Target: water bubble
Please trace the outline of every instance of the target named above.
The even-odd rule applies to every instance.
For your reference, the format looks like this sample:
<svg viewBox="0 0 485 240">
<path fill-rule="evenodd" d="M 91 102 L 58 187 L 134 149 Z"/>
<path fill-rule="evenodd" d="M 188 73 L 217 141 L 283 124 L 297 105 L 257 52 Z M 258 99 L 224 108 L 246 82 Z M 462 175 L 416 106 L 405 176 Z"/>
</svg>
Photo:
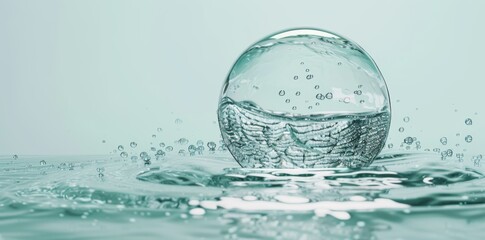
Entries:
<svg viewBox="0 0 485 240">
<path fill-rule="evenodd" d="M 472 125 L 472 119 L 471 118 L 467 118 L 466 120 L 465 118 L 465 124 L 468 125 Z"/>
<path fill-rule="evenodd" d="M 102 143 L 106 143 L 106 140 L 102 140 Z"/>
<path fill-rule="evenodd" d="M 164 149 L 168 152 L 169 152 L 173 151 L 173 147 L 172 146 L 168 146 Z"/>
<path fill-rule="evenodd" d="M 18 158 L 18 155 L 14 155 L 11 157 L 15 160 L 19 159 Z"/>
<path fill-rule="evenodd" d="M 194 145 L 189 145 L 188 149 L 189 153 L 194 154 L 197 149 L 198 148 Z"/>
<path fill-rule="evenodd" d="M 175 124 L 182 124 L 183 122 L 184 121 L 178 118 L 175 120 Z"/>
<path fill-rule="evenodd" d="M 209 148 L 209 151 L 214 151 L 216 148 L 216 143 L 211 141 L 207 143 L 207 147 Z"/>
<path fill-rule="evenodd" d="M 447 138 L 446 137 L 442 137 L 440 140 L 440 141 L 442 144 L 443 145 L 447 145 Z"/>
<path fill-rule="evenodd" d="M 42 166 L 46 165 L 46 161 L 45 160 L 41 160 L 40 163 L 41 167 Z"/>
<path fill-rule="evenodd" d="M 285 101 L 286 103 L 290 103 L 290 99 L 286 99 Z"/>
<path fill-rule="evenodd" d="M 393 148 L 393 144 L 391 143 L 389 144 L 388 145 L 389 150 L 390 149 Z"/>
<path fill-rule="evenodd" d="M 162 132 L 163 129 L 161 128 L 157 128 L 157 132 Z"/>
<path fill-rule="evenodd" d="M 359 95 L 363 94 L 362 93 L 362 91 L 361 90 L 358 90 L 354 91 L 354 94 Z"/>
<path fill-rule="evenodd" d="M 161 142 L 160 144 L 159 142 L 159 147 L 163 148 L 164 146 L 165 148 L 165 143 Z"/>
<path fill-rule="evenodd" d="M 123 151 L 124 149 L 125 148 L 121 145 L 119 145 L 118 148 L 118 150 Z"/>
<path fill-rule="evenodd" d="M 293 78 L 294 80 L 298 80 L 298 76 L 295 75 Z"/>
<path fill-rule="evenodd" d="M 465 138 L 465 141 L 468 143 L 472 142 L 472 138 L 473 139 L 471 135 L 467 135 Z"/>
<path fill-rule="evenodd" d="M 184 138 L 180 138 L 177 142 L 182 145 L 188 144 L 189 140 L 188 142 L 188 139 Z"/>
<path fill-rule="evenodd" d="M 152 138 L 156 138 L 157 137 L 154 133 L 152 136 Z"/>
<path fill-rule="evenodd" d="M 446 155 L 449 157 L 453 156 L 453 151 L 451 149 L 447 149 L 446 151 Z"/>
<path fill-rule="evenodd" d="M 130 146 L 133 148 L 137 147 L 137 143 L 136 142 L 132 142 L 131 141 Z"/>
<path fill-rule="evenodd" d="M 410 118 L 406 116 L 406 117 L 403 118 L 404 123 L 405 122 L 409 122 Z"/>
<path fill-rule="evenodd" d="M 128 157 L 128 153 L 126 152 L 121 152 L 120 155 L 123 159 L 124 158 Z"/>
<path fill-rule="evenodd" d="M 366 52 L 355 43 L 332 33 L 313 29 L 297 29 L 272 36 L 265 39 L 246 50 L 235 63 L 224 83 L 218 110 L 219 126 L 224 140 L 234 158 L 244 167 L 266 167 L 273 168 L 359 166 L 368 166 L 381 150 L 387 137 L 390 121 L 389 95 L 384 80 L 374 62 Z M 362 105 L 351 92 L 361 95 L 363 90 L 348 89 L 355 84 L 373 86 L 365 90 L 365 94 L 372 97 Z M 291 99 L 292 105 L 285 104 L 283 100 L 297 91 L 298 98 Z M 305 59 L 305 68 L 294 64 L 295 59 Z M 293 82 L 297 74 L 312 81 Z M 323 89 L 325 85 L 325 91 L 306 94 L 307 89 Z M 256 91 L 251 87 L 255 84 L 269 87 Z M 314 133 L 317 129 L 326 133 L 317 138 Z M 350 67 L 356 64 L 362 66 L 362 70 Z M 328 55 L 320 54 L 321 50 L 333 53 Z M 318 101 L 321 107 L 312 107 Z M 359 59 L 358 64 L 350 59 Z M 303 68 L 305 75 L 300 75 Z M 326 49 L 315 49 L 324 46 Z M 338 101 L 331 100 L 334 96 Z M 367 141 L 368 137 L 374 140 Z"/>
<path fill-rule="evenodd" d="M 150 150 L 152 151 L 156 151 L 156 148 L 155 147 L 151 147 Z"/>
<path fill-rule="evenodd" d="M 407 145 L 411 145 L 413 142 L 413 138 L 411 137 L 407 137 L 404 139 L 404 143 L 409 144 Z"/>
<path fill-rule="evenodd" d="M 402 128 L 401 126 L 398 130 L 399 132 L 403 132 L 404 130 L 403 126 Z"/>
<path fill-rule="evenodd" d="M 205 143 L 201 140 L 198 140 L 196 143 L 197 146 L 203 146 L 204 144 Z"/>
<path fill-rule="evenodd" d="M 299 91 L 298 90 L 295 94 L 296 96 L 300 96 L 301 92 Z"/>
</svg>

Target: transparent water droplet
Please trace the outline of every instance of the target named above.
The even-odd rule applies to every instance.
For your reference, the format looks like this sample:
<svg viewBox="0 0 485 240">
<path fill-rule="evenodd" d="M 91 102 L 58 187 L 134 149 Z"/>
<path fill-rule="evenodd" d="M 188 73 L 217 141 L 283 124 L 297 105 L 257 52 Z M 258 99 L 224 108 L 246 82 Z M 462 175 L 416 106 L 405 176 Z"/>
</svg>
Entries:
<svg viewBox="0 0 485 240">
<path fill-rule="evenodd" d="M 280 90 L 279 93 L 280 96 L 284 96 L 285 95 L 285 91 L 284 90 Z"/>
<path fill-rule="evenodd" d="M 306 79 L 309 80 L 313 79 L 313 75 L 311 74 L 310 74 L 306 76 Z"/>
<path fill-rule="evenodd" d="M 188 149 L 189 153 L 194 154 L 197 149 L 198 148 L 194 145 L 189 145 Z"/>
<path fill-rule="evenodd" d="M 354 94 L 359 95 L 363 94 L 362 93 L 362 91 L 361 90 L 358 90 L 354 91 Z"/>
<path fill-rule="evenodd" d="M 333 97 L 333 93 L 329 92 L 325 95 L 325 98 L 330 99 L 334 98 Z"/>
<path fill-rule="evenodd" d="M 165 148 L 165 143 L 161 142 L 159 143 L 159 147 L 163 148 L 164 146 Z"/>
<path fill-rule="evenodd" d="M 106 143 L 106 140 L 102 140 L 102 143 Z"/>
<path fill-rule="evenodd" d="M 467 135 L 465 138 L 465 141 L 468 143 L 472 142 L 472 138 L 473 139 L 471 135 Z"/>
<path fill-rule="evenodd" d="M 188 144 L 189 140 L 188 142 L 188 139 L 184 138 L 180 138 L 177 142 L 182 145 Z"/>
<path fill-rule="evenodd" d="M 216 148 L 216 143 L 211 141 L 207 143 L 207 147 L 209 148 L 209 151 L 214 151 Z"/>
<path fill-rule="evenodd" d="M 323 94 L 319 93 L 316 95 L 316 99 L 321 100 L 323 100 L 325 97 Z"/>
<path fill-rule="evenodd" d="M 466 120 L 465 118 L 465 124 L 468 125 L 472 125 L 472 119 L 471 118 L 467 118 Z"/>
<path fill-rule="evenodd" d="M 124 149 L 125 148 L 121 145 L 119 145 L 118 148 L 119 151 L 123 151 Z"/>
<path fill-rule="evenodd" d="M 298 76 L 295 75 L 293 78 L 294 80 L 298 80 Z"/>
<path fill-rule="evenodd" d="M 404 143 L 409 144 L 407 145 L 411 145 L 413 142 L 413 138 L 411 137 L 407 137 L 404 139 Z"/>
<path fill-rule="evenodd" d="M 336 63 L 340 66 L 342 65 L 342 62 L 340 62 Z"/>
<path fill-rule="evenodd" d="M 399 132 L 403 132 L 404 130 L 403 126 L 402 128 L 401 126 L 398 130 Z"/>
<path fill-rule="evenodd" d="M 157 128 L 157 132 L 162 132 L 164 130 L 161 128 Z"/>
<path fill-rule="evenodd" d="M 45 166 L 46 165 L 46 161 L 45 160 L 41 160 L 40 163 L 41 166 Z"/>
<path fill-rule="evenodd" d="M 301 94 L 300 90 L 299 92 L 298 90 L 295 94 L 296 96 L 300 96 Z"/>
<path fill-rule="evenodd" d="M 137 147 L 137 143 L 135 142 L 131 142 L 130 145 L 130 147 L 134 148 Z"/>
<path fill-rule="evenodd" d="M 346 103 L 350 103 L 350 98 L 346 97 L 347 98 L 344 98 L 343 102 Z"/>
<path fill-rule="evenodd" d="M 198 140 L 196 143 L 197 146 L 203 146 L 204 144 L 205 143 L 201 140 Z"/>
<path fill-rule="evenodd" d="M 311 69 L 306 69 L 305 72 L 309 72 L 310 70 Z"/>
<path fill-rule="evenodd" d="M 393 144 L 391 143 L 389 144 L 388 145 L 389 150 L 390 149 L 393 148 Z"/>
<path fill-rule="evenodd" d="M 122 158 L 127 158 L 128 157 L 128 153 L 126 152 L 121 152 L 120 155 Z"/>
<path fill-rule="evenodd" d="M 286 103 L 290 103 L 290 99 L 286 99 L 285 101 Z"/>
<path fill-rule="evenodd" d="M 168 146 L 164 149 L 168 152 L 169 152 L 173 151 L 173 147 L 172 146 Z"/>
<path fill-rule="evenodd" d="M 442 137 L 440 140 L 440 141 L 442 144 L 443 145 L 447 145 L 447 138 L 446 137 Z"/>
<path fill-rule="evenodd" d="M 403 118 L 404 123 L 405 122 L 409 122 L 410 118 L 407 116 Z"/>
<path fill-rule="evenodd" d="M 178 118 L 175 120 L 175 124 L 182 124 L 183 122 L 183 120 Z"/>
<path fill-rule="evenodd" d="M 297 108 L 298 107 L 294 106 L 293 105 L 292 110 L 296 110 Z"/>
<path fill-rule="evenodd" d="M 156 138 L 157 137 L 154 133 L 152 136 L 152 138 Z"/>
</svg>

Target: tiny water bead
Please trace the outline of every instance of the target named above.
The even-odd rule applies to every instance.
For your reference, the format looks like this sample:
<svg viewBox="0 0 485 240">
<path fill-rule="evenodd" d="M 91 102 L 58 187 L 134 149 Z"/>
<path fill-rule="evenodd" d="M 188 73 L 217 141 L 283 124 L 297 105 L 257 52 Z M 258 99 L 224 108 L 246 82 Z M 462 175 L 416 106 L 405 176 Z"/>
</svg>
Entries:
<svg viewBox="0 0 485 240">
<path fill-rule="evenodd" d="M 137 143 L 135 142 L 131 142 L 130 145 L 130 147 L 135 148 L 137 147 Z"/>
<path fill-rule="evenodd" d="M 361 47 L 349 40 L 330 32 L 316 29 L 295 29 L 274 34 L 254 44 L 241 55 L 232 68 L 222 88 L 218 111 L 219 124 L 225 144 L 238 163 L 244 167 L 285 168 L 333 167 L 339 166 L 356 167 L 369 166 L 384 146 L 390 126 L 390 101 L 385 81 L 373 60 Z M 252 85 L 260 87 L 255 91 Z"/>
<path fill-rule="evenodd" d="M 472 119 L 468 118 L 465 120 L 465 124 L 468 125 L 472 125 Z"/>
<path fill-rule="evenodd" d="M 465 141 L 468 143 L 472 142 L 472 138 L 473 139 L 471 135 L 467 135 L 465 138 Z"/>
<path fill-rule="evenodd" d="M 18 155 L 14 155 L 11 157 L 15 160 L 19 159 L 18 158 Z"/>
</svg>

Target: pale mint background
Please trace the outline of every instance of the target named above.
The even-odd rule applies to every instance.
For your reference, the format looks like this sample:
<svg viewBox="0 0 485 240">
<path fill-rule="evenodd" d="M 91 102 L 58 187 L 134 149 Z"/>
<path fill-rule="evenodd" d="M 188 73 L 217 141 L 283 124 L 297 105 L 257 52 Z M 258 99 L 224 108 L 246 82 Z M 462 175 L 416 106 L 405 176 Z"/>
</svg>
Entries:
<svg viewBox="0 0 485 240">
<path fill-rule="evenodd" d="M 391 139 L 395 144 L 406 136 L 417 136 L 425 146 L 436 145 L 441 135 L 454 139 L 455 133 L 472 134 L 475 140 L 467 148 L 478 153 L 483 149 L 485 134 L 484 82 L 485 30 L 485 2 L 481 1 L 284 1 L 266 1 L 254 0 L 232 1 L 39 1 L 0 0 L 0 154 L 106 154 L 120 143 L 125 144 L 133 140 L 146 147 L 157 127 L 164 128 L 163 139 L 186 137 L 190 139 L 217 139 L 219 135 L 216 119 L 216 108 L 221 85 L 232 64 L 243 50 L 254 42 L 271 33 L 289 28 L 306 26 L 327 29 L 352 39 L 363 47 L 376 61 L 388 83 L 394 111 Z M 468 115 L 474 119 L 474 126 L 465 127 L 463 121 Z M 406 128 L 405 134 L 398 133 L 396 129 L 402 125 Z M 176 117 L 184 120 L 182 125 L 174 125 Z M 410 123 L 402 123 L 403 116 L 410 116 Z"/>
</svg>

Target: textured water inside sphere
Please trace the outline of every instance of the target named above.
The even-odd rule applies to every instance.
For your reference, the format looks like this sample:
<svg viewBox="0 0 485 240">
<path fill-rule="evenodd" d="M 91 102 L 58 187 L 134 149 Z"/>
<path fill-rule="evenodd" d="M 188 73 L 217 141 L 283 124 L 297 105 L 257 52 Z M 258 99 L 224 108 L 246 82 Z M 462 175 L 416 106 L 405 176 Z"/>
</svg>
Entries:
<svg viewBox="0 0 485 240">
<path fill-rule="evenodd" d="M 360 167 L 370 165 L 383 147 L 388 134 L 390 122 L 390 107 L 388 91 L 382 75 L 369 55 L 360 47 L 351 41 L 332 33 L 313 29 L 297 29 L 276 34 L 259 41 L 242 54 L 232 68 L 223 86 L 218 111 L 220 129 L 226 145 L 239 164 L 244 167 L 285 168 L 330 167 Z"/>
</svg>

